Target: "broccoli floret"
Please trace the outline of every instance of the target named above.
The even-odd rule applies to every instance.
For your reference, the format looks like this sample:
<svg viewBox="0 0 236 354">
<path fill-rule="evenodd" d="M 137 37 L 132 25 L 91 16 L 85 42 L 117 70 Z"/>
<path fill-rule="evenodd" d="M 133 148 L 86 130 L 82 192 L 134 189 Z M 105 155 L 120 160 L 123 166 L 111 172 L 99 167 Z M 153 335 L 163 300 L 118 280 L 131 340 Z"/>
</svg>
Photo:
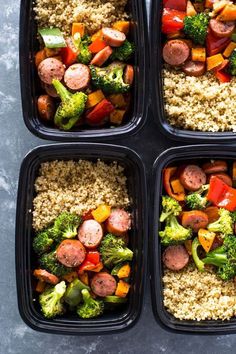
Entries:
<svg viewBox="0 0 236 354">
<path fill-rule="evenodd" d="M 125 244 L 121 237 L 117 237 L 111 234 L 107 234 L 103 239 L 101 243 L 99 251 L 100 251 L 104 265 L 109 268 L 111 268 L 116 264 L 125 261 L 131 261 L 133 257 L 133 253 L 129 248 L 125 247 Z"/>
<path fill-rule="evenodd" d="M 236 274 L 236 237 L 233 235 L 227 235 L 224 240 L 224 241 L 223 245 L 219 247 L 208 253 L 206 257 L 202 260 L 205 264 L 211 264 L 217 267 L 218 267 L 217 273 L 218 275 L 221 279 L 226 281 L 232 279 Z"/>
<path fill-rule="evenodd" d="M 213 232 L 217 232 L 221 233 L 222 238 L 223 238 L 228 235 L 233 234 L 233 220 L 231 216 L 231 214 L 228 210 L 221 208 L 219 210 L 219 218 L 214 222 L 209 224 L 207 228 L 209 231 Z"/>
<path fill-rule="evenodd" d="M 60 277 L 69 273 L 72 269 L 66 267 L 59 262 L 58 261 L 56 257 L 56 251 L 52 251 L 52 252 L 44 254 L 40 257 L 39 262 L 42 269 L 46 269 L 49 272 L 59 277 Z"/>
<path fill-rule="evenodd" d="M 122 46 L 118 47 L 113 49 L 113 52 L 111 56 L 110 57 L 111 60 L 116 60 L 125 61 L 125 62 L 129 60 L 133 54 L 135 50 L 135 45 L 127 40 L 126 39 Z"/>
<path fill-rule="evenodd" d="M 184 30 L 185 34 L 189 37 L 197 44 L 199 44 L 204 45 L 207 33 L 208 26 L 209 20 L 209 15 L 205 13 L 200 13 L 193 16 L 186 16 L 184 19 Z"/>
<path fill-rule="evenodd" d="M 92 54 L 88 47 L 91 42 L 91 37 L 87 35 L 83 36 L 80 42 L 79 46 L 79 50 L 78 61 L 86 65 L 90 62 L 92 58 Z"/>
<path fill-rule="evenodd" d="M 51 247 L 52 246 L 54 241 L 51 235 L 50 231 L 48 231 L 47 229 L 39 233 L 34 237 L 33 242 L 33 248 L 36 254 L 41 255 L 46 252 L 50 251 Z"/>
<path fill-rule="evenodd" d="M 57 92 L 61 99 L 61 102 L 56 112 L 54 117 L 54 121 L 55 125 L 64 130 L 68 130 L 72 128 L 76 123 L 79 119 L 85 109 L 85 105 L 87 100 L 87 95 L 82 92 L 77 92 L 73 94 L 67 90 L 59 80 L 53 79 L 52 83 Z"/>
<path fill-rule="evenodd" d="M 201 246 L 201 245 L 197 237 L 193 240 L 191 249 L 192 251 L 192 255 L 194 262 L 197 267 L 199 271 L 204 271 L 204 262 L 199 258 L 198 253 L 198 247 Z"/>
<path fill-rule="evenodd" d="M 116 61 L 105 67 L 102 68 L 91 65 L 90 64 L 90 68 L 92 84 L 97 88 L 100 89 L 106 93 L 125 93 L 129 91 L 130 89 L 130 85 L 125 83 L 123 79 L 125 64 L 118 61 Z"/>
<path fill-rule="evenodd" d="M 103 313 L 104 309 L 104 305 L 103 301 L 94 299 L 91 296 L 88 290 L 86 289 L 84 289 L 81 291 L 84 303 L 82 304 L 77 307 L 77 313 L 79 317 L 84 318 L 92 318 L 97 317 Z"/>
<path fill-rule="evenodd" d="M 175 199 L 168 196 L 163 196 L 162 199 L 162 212 L 159 220 L 162 222 L 168 217 L 171 215 L 178 216 L 182 210 L 182 208 L 179 203 Z"/>
<path fill-rule="evenodd" d="M 179 224 L 177 219 L 175 215 L 170 215 L 166 220 L 166 225 L 164 230 L 159 232 L 159 236 L 161 237 L 161 242 L 163 245 L 167 245 L 183 243 L 186 240 L 191 238 L 192 234 L 192 230 L 184 228 L 183 226 Z"/>
<path fill-rule="evenodd" d="M 65 212 L 61 214 L 55 219 L 53 228 L 54 230 L 55 235 L 57 235 L 58 240 L 65 238 L 74 238 L 77 234 L 77 230 L 80 225 L 82 221 L 81 217 L 76 214 Z"/>
<path fill-rule="evenodd" d="M 43 314 L 46 318 L 51 318 L 64 313 L 64 307 L 61 301 L 64 294 L 66 290 L 66 286 L 65 281 L 61 281 L 61 282 L 54 286 L 51 286 L 46 289 L 43 293 L 39 295 L 39 303 L 40 303 Z"/>
<path fill-rule="evenodd" d="M 233 51 L 230 56 L 229 59 L 229 63 L 228 70 L 231 75 L 236 75 L 236 50 L 233 50 Z"/>
<path fill-rule="evenodd" d="M 197 191 L 186 196 L 186 203 L 189 208 L 194 210 L 196 209 L 200 210 L 205 208 L 208 202 L 207 197 L 202 195 L 209 189 L 209 185 L 207 184 L 208 185 L 204 185 Z"/>
</svg>

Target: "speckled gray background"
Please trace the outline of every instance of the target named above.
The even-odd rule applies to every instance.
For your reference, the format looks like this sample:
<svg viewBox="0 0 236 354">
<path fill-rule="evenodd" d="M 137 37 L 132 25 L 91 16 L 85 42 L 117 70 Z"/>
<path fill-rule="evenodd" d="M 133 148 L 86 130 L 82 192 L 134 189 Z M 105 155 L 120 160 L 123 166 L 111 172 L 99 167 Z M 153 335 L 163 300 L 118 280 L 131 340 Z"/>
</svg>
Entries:
<svg viewBox="0 0 236 354">
<path fill-rule="evenodd" d="M 14 235 L 15 211 L 18 175 L 21 161 L 26 153 L 33 147 L 46 142 L 36 138 L 25 128 L 22 117 L 19 86 L 18 35 L 19 0 L 0 0 L 0 134 L 0 266 L 0 354 L 39 354 L 43 353 L 50 354 L 59 354 L 120 353 L 124 354 L 137 353 L 170 353 L 181 354 L 186 353 L 227 354 L 236 352 L 236 335 L 214 336 L 204 336 L 180 335 L 169 333 L 159 327 L 155 321 L 152 313 L 149 286 L 148 281 L 145 293 L 143 312 L 137 326 L 122 334 L 101 336 L 77 337 L 42 334 L 34 331 L 27 327 L 20 318 L 17 305 L 14 263 L 15 251 Z M 137 136 L 131 139 L 117 141 L 117 143 L 124 145 L 128 144 L 142 156 L 149 172 L 156 155 L 171 143 L 159 134 L 149 113 L 148 124 Z"/>
</svg>

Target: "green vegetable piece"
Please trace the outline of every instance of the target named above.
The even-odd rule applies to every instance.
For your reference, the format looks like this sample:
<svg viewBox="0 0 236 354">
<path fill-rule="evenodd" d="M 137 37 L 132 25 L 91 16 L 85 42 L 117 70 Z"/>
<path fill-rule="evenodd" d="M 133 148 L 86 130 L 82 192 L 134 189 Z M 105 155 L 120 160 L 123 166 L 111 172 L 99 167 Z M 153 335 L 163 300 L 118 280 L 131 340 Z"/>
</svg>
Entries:
<svg viewBox="0 0 236 354">
<path fill-rule="evenodd" d="M 236 42 L 236 32 L 234 32 L 231 36 L 231 40 L 235 42 Z"/>
<path fill-rule="evenodd" d="M 234 49 L 229 58 L 229 63 L 228 70 L 231 75 L 235 76 L 236 74 L 236 50 Z"/>
<path fill-rule="evenodd" d="M 115 296 L 107 296 L 103 298 L 104 302 L 115 304 L 122 304 L 127 302 L 127 298 L 123 298 L 113 295 Z"/>
<path fill-rule="evenodd" d="M 104 302 L 100 300 L 94 299 L 93 299 L 91 295 L 87 289 L 84 289 L 81 291 L 83 299 L 83 304 L 80 304 L 77 308 L 77 313 L 79 317 L 84 318 L 92 318 L 97 317 L 103 313 L 104 309 Z"/>
<path fill-rule="evenodd" d="M 68 239 L 75 238 L 77 235 L 77 231 L 82 221 L 81 217 L 76 214 L 73 213 L 63 212 L 55 219 L 53 227 L 55 234 L 57 234 L 62 239 L 66 238 Z"/>
<path fill-rule="evenodd" d="M 193 16 L 186 16 L 184 19 L 184 30 L 185 34 L 189 37 L 197 44 L 199 44 L 204 45 L 207 34 L 209 19 L 209 15 L 205 13 L 199 13 Z"/>
<path fill-rule="evenodd" d="M 81 291 L 84 289 L 90 290 L 90 287 L 85 284 L 78 279 L 76 279 L 70 283 L 67 288 L 66 291 L 64 298 L 64 301 L 69 305 L 72 307 L 77 306 L 82 300 L 82 296 Z"/>
<path fill-rule="evenodd" d="M 192 245 L 192 255 L 194 262 L 200 272 L 204 271 L 204 262 L 199 258 L 198 253 L 197 251 L 199 246 L 201 246 L 201 245 L 197 237 L 193 240 Z"/>
<path fill-rule="evenodd" d="M 53 252 L 43 254 L 40 258 L 39 261 L 40 265 L 42 269 L 46 269 L 49 272 L 59 277 L 60 277 L 69 273 L 74 269 L 66 267 L 59 262 L 56 257 L 56 251 L 51 251 Z"/>
<path fill-rule="evenodd" d="M 186 203 L 189 208 L 193 210 L 197 209 L 200 210 L 206 208 L 208 201 L 206 196 L 205 195 L 205 194 L 209 188 L 209 185 L 203 185 L 199 190 L 186 196 Z"/>
<path fill-rule="evenodd" d="M 64 312 L 64 307 L 61 300 L 66 290 L 66 286 L 65 281 L 61 281 L 61 282 L 54 286 L 51 286 L 46 289 L 43 293 L 39 295 L 39 303 L 40 303 L 43 314 L 46 318 L 52 318 L 58 315 L 62 315 Z"/>
<path fill-rule="evenodd" d="M 166 220 L 166 225 L 164 230 L 159 232 L 159 236 L 161 237 L 161 243 L 164 245 L 170 245 L 182 243 L 186 240 L 191 238 L 192 234 L 192 230 L 189 228 L 185 228 L 181 225 L 179 223 L 175 215 L 170 215 Z"/>
<path fill-rule="evenodd" d="M 114 48 L 113 51 L 113 52 L 110 58 L 113 62 L 113 60 L 128 61 L 132 56 L 135 50 L 135 45 L 127 40 L 126 39 L 122 46 Z"/>
<path fill-rule="evenodd" d="M 88 35 L 84 35 L 78 44 L 79 53 L 78 57 L 78 61 L 83 64 L 88 65 L 90 62 L 92 58 L 92 54 L 89 49 L 88 47 L 91 42 L 91 37 L 88 36 Z"/>
<path fill-rule="evenodd" d="M 221 208 L 219 210 L 219 218 L 215 222 L 211 223 L 207 226 L 207 229 L 212 232 L 217 232 L 221 233 L 222 238 L 223 238 L 228 235 L 233 234 L 233 220 L 231 214 L 228 210 Z"/>
<path fill-rule="evenodd" d="M 159 220 L 161 221 L 159 222 L 163 222 L 171 215 L 178 216 L 182 210 L 182 208 L 179 203 L 175 199 L 168 196 L 163 196 L 162 199 L 162 212 Z"/>
<path fill-rule="evenodd" d="M 45 45 L 45 47 L 50 48 L 59 48 L 66 47 L 66 43 L 64 39 L 63 35 L 59 28 L 44 28 L 38 30 L 39 34 L 41 35 Z"/>
<path fill-rule="evenodd" d="M 50 251 L 54 241 L 50 233 L 49 229 L 47 229 L 39 233 L 34 237 L 33 242 L 33 248 L 36 254 L 41 255 L 44 253 L 48 252 Z"/>
<path fill-rule="evenodd" d="M 87 100 L 87 95 L 82 92 L 77 92 L 73 94 L 67 90 L 63 84 L 58 80 L 53 79 L 52 83 L 62 101 L 59 106 L 54 117 L 54 123 L 60 128 L 64 130 L 70 130 L 74 126 L 81 116 L 85 109 L 85 105 Z"/>
<path fill-rule="evenodd" d="M 99 250 L 101 254 L 103 263 L 106 267 L 111 268 L 118 263 L 120 263 L 126 261 L 131 261 L 133 257 L 133 253 L 129 248 L 125 247 L 125 243 L 122 239 L 111 234 L 107 234 L 102 240 Z"/>
<path fill-rule="evenodd" d="M 116 264 L 114 268 L 112 269 L 111 274 L 112 275 L 118 275 L 118 273 L 121 268 L 124 264 L 127 264 L 123 262 L 120 263 Z"/>
</svg>

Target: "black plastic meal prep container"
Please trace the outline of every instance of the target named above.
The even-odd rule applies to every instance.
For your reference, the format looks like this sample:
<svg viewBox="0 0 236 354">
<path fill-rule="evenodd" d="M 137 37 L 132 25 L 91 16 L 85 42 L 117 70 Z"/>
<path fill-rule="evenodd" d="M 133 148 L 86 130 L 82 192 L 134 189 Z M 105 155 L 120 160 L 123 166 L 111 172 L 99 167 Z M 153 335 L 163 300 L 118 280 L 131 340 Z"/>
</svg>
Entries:
<svg viewBox="0 0 236 354">
<path fill-rule="evenodd" d="M 162 248 L 158 234 L 161 229 L 159 218 L 161 210 L 161 199 L 163 194 L 166 194 L 163 188 L 163 169 L 169 165 L 173 165 L 183 163 L 194 162 L 192 163 L 202 162 L 207 159 L 223 159 L 230 162 L 236 159 L 236 151 L 234 147 L 229 145 L 222 149 L 222 145 L 213 145 L 194 145 L 171 148 L 162 153 L 156 160 L 153 166 L 152 181 L 152 185 L 154 189 L 152 200 L 152 208 L 153 212 L 150 216 L 150 235 L 149 252 L 151 279 L 152 304 L 154 315 L 158 323 L 166 329 L 176 332 L 184 333 L 209 334 L 223 334 L 236 333 L 236 316 L 229 321 L 213 320 L 199 321 L 181 320 L 177 319 L 166 310 L 163 303 L 163 289 L 162 278 L 163 274 L 162 253 Z"/>
<path fill-rule="evenodd" d="M 182 129 L 172 126 L 168 123 L 165 108 L 163 90 L 162 68 L 163 64 L 162 56 L 163 36 L 161 32 L 161 21 L 163 5 L 163 0 L 151 0 L 150 32 L 150 80 L 152 84 L 151 97 L 151 104 L 155 122 L 162 133 L 166 135 L 168 138 L 184 142 L 195 143 L 203 142 L 216 143 L 228 143 L 236 141 L 236 133 L 230 132 L 205 132 Z"/>
<path fill-rule="evenodd" d="M 146 183 L 143 163 L 138 155 L 129 148 L 112 145 L 89 143 L 80 143 L 76 144 L 58 144 L 38 147 L 32 150 L 23 160 L 20 171 L 17 203 L 16 222 L 16 275 L 18 302 L 19 311 L 22 318 L 33 329 L 50 333 L 65 334 L 102 334 L 121 331 L 133 326 L 139 318 L 141 312 L 145 274 L 145 261 L 147 257 L 146 251 L 147 239 L 146 194 Z M 99 159 L 106 162 L 118 161 L 125 169 L 129 194 L 131 201 L 132 229 L 130 233 L 130 247 L 134 253 L 132 264 L 131 285 L 128 302 L 120 307 L 113 311 L 104 313 L 101 317 L 89 320 L 81 319 L 74 314 L 69 314 L 53 319 L 45 319 L 41 313 L 38 301 L 35 301 L 35 293 L 33 289 L 33 281 L 32 271 L 36 264 L 35 256 L 32 247 L 32 238 L 34 234 L 32 227 L 32 221 L 33 199 L 35 195 L 34 184 L 41 163 L 54 160 L 72 160 L 83 159 L 93 161 Z"/>
<path fill-rule="evenodd" d="M 130 0 L 128 4 L 128 9 L 131 13 L 132 18 L 131 35 L 136 47 L 134 62 L 135 72 L 135 77 L 133 87 L 131 90 L 131 106 L 123 124 L 114 128 L 99 128 L 78 127 L 69 131 L 63 131 L 45 124 L 39 117 L 37 109 L 37 98 L 42 92 L 36 69 L 34 62 L 34 55 L 39 49 L 37 37 L 37 28 L 33 10 L 34 4 L 34 0 L 21 0 L 20 17 L 20 32 L 19 41 L 20 63 L 20 74 L 21 88 L 22 106 L 24 121 L 27 127 L 32 133 L 41 138 L 58 141 L 88 141 L 88 139 L 98 140 L 102 138 L 110 139 L 122 136 L 128 136 L 136 132 L 145 124 L 147 109 L 147 101 L 146 72 L 148 64 L 148 47 L 145 0 Z"/>
</svg>

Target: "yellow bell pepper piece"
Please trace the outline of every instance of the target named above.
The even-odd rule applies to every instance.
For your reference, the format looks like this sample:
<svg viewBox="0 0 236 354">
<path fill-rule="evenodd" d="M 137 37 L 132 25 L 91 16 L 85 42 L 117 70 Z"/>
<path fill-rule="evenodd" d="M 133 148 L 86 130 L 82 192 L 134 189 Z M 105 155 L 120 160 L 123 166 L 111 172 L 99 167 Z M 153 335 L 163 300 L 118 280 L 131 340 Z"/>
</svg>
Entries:
<svg viewBox="0 0 236 354">
<path fill-rule="evenodd" d="M 104 205 L 97 206 L 99 207 L 93 211 L 92 212 L 93 217 L 97 222 L 101 223 L 105 221 L 110 215 L 111 211 L 111 207 L 107 205 L 104 204 Z"/>
</svg>

